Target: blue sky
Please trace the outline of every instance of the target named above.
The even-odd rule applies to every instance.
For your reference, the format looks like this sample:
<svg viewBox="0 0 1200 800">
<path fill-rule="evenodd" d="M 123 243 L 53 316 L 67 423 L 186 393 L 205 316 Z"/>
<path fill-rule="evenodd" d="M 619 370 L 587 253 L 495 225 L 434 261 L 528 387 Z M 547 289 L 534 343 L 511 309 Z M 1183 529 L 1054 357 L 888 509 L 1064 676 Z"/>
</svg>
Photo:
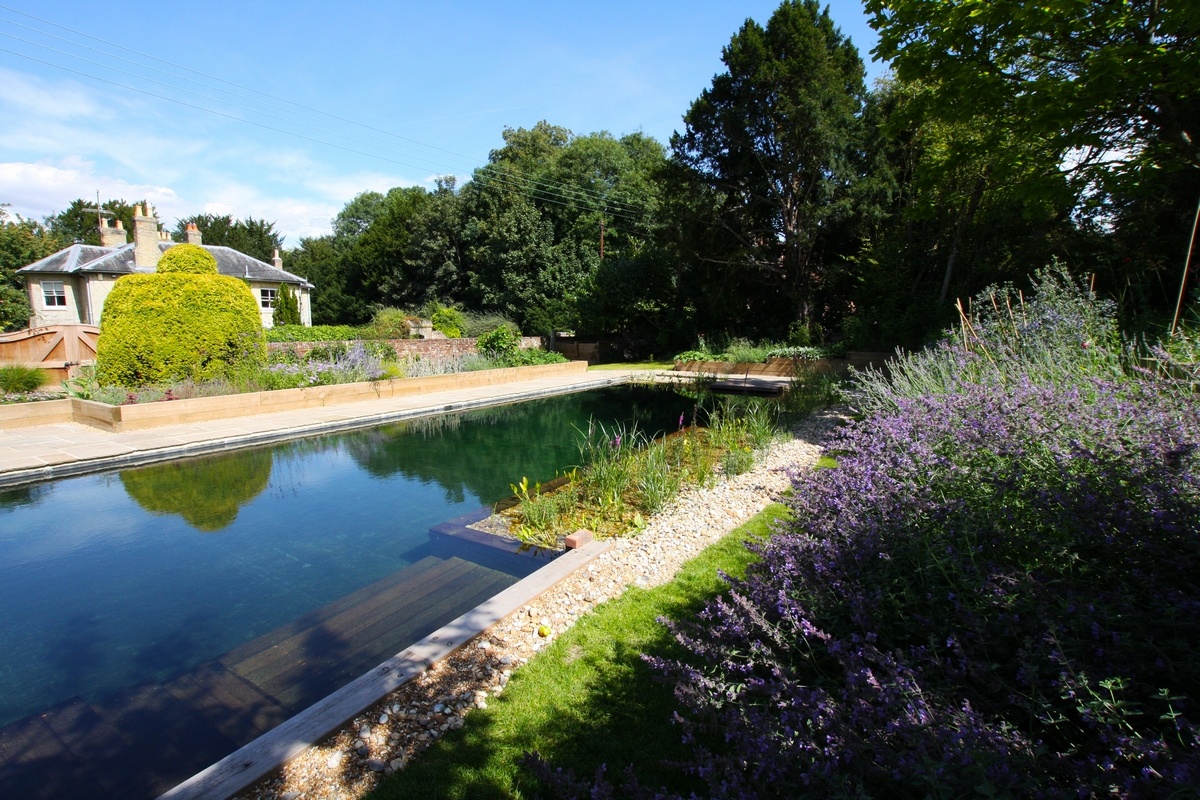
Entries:
<svg viewBox="0 0 1200 800">
<path fill-rule="evenodd" d="M 543 119 L 579 134 L 606 130 L 618 136 L 640 130 L 666 144 L 690 104 L 722 69 L 720 51 L 747 17 L 765 23 L 779 3 L 768 0 L 513 2 L 229 2 L 134 4 L 0 0 L 0 201 L 22 216 L 40 219 L 79 197 L 150 199 L 165 224 L 199 212 L 273 220 L 291 247 L 302 237 L 328 233 L 330 219 L 358 192 L 432 183 L 437 174 L 467 177 L 501 144 L 504 127 L 530 127 Z M 859 0 L 833 0 L 830 14 L 863 54 L 871 81 L 886 70 L 868 55 L 875 42 Z"/>
</svg>

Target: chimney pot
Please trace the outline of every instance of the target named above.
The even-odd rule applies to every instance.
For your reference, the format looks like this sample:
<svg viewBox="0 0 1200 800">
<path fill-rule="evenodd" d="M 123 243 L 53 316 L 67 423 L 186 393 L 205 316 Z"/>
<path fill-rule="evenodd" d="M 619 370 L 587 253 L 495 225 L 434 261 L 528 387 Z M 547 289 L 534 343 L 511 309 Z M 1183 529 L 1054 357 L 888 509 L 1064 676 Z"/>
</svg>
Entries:
<svg viewBox="0 0 1200 800">
<path fill-rule="evenodd" d="M 202 245 L 202 235 L 197 226 L 196 223 L 188 223 L 186 229 L 186 240 L 188 244 Z"/>
</svg>

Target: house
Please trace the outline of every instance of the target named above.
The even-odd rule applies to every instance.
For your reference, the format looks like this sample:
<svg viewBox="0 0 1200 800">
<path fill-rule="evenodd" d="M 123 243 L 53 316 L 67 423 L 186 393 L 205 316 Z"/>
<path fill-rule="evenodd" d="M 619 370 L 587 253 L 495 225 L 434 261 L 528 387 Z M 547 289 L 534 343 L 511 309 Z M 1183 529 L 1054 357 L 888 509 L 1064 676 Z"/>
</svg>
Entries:
<svg viewBox="0 0 1200 800">
<path fill-rule="evenodd" d="M 120 220 L 113 225 L 102 219 L 100 229 L 102 245 L 98 246 L 76 244 L 22 268 L 15 273 L 25 281 L 33 313 L 29 322 L 30 328 L 69 324 L 99 325 L 104 302 L 117 279 L 128 274 L 154 272 L 162 253 L 176 244 L 161 228 L 152 211 L 144 215 L 140 205 L 135 207 L 134 240 L 131 244 Z M 276 250 L 272 265 L 228 247 L 204 245 L 196 225 L 188 225 L 187 242 L 201 246 L 216 258 L 219 273 L 245 280 L 258 301 L 264 327 L 272 327 L 275 300 L 282 285 L 290 285 L 297 296 L 302 324 L 311 326 L 311 283 L 282 269 L 282 261 Z"/>
</svg>

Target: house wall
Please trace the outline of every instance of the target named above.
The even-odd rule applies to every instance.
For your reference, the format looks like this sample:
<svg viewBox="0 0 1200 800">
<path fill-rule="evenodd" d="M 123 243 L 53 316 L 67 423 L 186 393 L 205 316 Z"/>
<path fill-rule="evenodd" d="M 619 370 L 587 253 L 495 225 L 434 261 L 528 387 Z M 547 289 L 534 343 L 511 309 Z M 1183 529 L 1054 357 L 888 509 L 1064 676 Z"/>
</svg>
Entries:
<svg viewBox="0 0 1200 800">
<path fill-rule="evenodd" d="M 86 281 L 88 304 L 88 318 L 81 320 L 87 324 L 96 325 L 100 324 L 101 311 L 108 296 L 111 292 L 119 276 L 113 275 L 95 275 L 87 277 Z"/>
<path fill-rule="evenodd" d="M 260 289 L 265 288 L 278 290 L 281 284 L 277 283 L 248 281 L 248 283 L 254 296 L 256 304 L 258 304 L 263 327 L 268 328 L 273 327 L 273 321 L 274 309 L 262 308 Z M 310 293 L 308 289 L 293 285 L 293 290 L 297 296 L 300 315 L 302 325 L 311 327 L 311 304 Z"/>
<path fill-rule="evenodd" d="M 27 283 L 31 308 L 33 313 L 29 322 L 29 327 L 78 324 L 84 319 L 81 315 L 81 300 L 78 278 L 67 274 L 57 275 L 31 275 Z M 42 285 L 43 281 L 59 281 L 63 283 L 67 305 L 46 307 Z M 86 305 L 86 299 L 82 302 Z"/>
</svg>

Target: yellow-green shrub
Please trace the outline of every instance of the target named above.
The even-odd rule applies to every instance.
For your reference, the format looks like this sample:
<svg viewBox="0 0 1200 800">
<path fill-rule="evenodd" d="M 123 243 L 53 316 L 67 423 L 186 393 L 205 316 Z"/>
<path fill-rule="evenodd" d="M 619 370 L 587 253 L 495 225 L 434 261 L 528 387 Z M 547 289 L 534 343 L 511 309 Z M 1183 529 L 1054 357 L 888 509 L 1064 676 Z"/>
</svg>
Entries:
<svg viewBox="0 0 1200 800">
<path fill-rule="evenodd" d="M 132 387 L 183 379 L 205 380 L 229 374 L 234 365 L 264 365 L 266 358 L 266 344 L 257 302 L 248 286 L 236 278 L 215 274 L 168 273 L 127 275 L 118 280 L 105 303 L 97 349 L 97 374 L 101 383 Z"/>
<path fill-rule="evenodd" d="M 173 245 L 163 254 L 156 268 L 158 274 L 170 273 L 197 274 L 218 274 L 218 266 L 215 258 L 202 247 L 198 245 L 187 243 Z"/>
</svg>

